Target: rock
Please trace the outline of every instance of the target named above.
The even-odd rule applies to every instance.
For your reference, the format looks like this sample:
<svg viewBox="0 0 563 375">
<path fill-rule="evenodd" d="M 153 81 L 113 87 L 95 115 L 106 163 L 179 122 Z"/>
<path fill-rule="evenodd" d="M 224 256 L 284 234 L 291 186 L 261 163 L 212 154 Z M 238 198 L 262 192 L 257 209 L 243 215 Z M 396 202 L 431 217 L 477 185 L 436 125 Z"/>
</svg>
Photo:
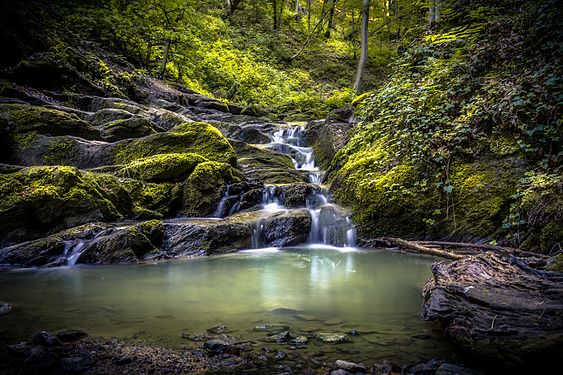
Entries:
<svg viewBox="0 0 563 375">
<path fill-rule="evenodd" d="M 301 313 L 303 313 L 303 310 L 299 310 L 295 309 L 282 307 L 283 308 L 277 308 L 271 311 L 273 314 L 278 315 L 293 315 Z"/>
<path fill-rule="evenodd" d="M 197 165 L 192 173 L 183 183 L 183 203 L 182 212 L 185 216 L 192 217 L 211 216 L 214 212 L 223 196 L 223 186 L 239 182 L 243 179 L 240 173 L 227 164 L 215 162 L 204 162 Z"/>
<path fill-rule="evenodd" d="M 188 153 L 169 153 L 138 159 L 126 165 L 115 173 L 120 176 L 138 179 L 146 181 L 175 181 L 186 177 L 190 175 L 198 164 L 208 160 L 198 154 Z"/>
<path fill-rule="evenodd" d="M 522 259 L 511 256 L 502 256 L 491 253 L 486 253 L 467 257 L 449 264 L 435 262 L 432 267 L 433 278 L 428 280 L 423 291 L 424 301 L 423 317 L 427 320 L 434 320 L 445 326 L 447 335 L 459 345 L 480 355 L 507 363 L 520 363 L 540 355 L 552 357 L 563 356 L 563 274 L 541 271 L 532 268 Z"/>
<path fill-rule="evenodd" d="M 248 221 L 236 215 L 223 220 L 188 220 L 184 222 L 178 221 L 164 224 L 165 239 L 163 246 L 163 251 L 172 256 L 182 256 L 198 254 L 200 255 L 209 254 L 220 254 L 250 248 L 251 242 L 251 232 Z"/>
<path fill-rule="evenodd" d="M 114 362 L 119 366 L 126 365 L 132 362 L 132 358 L 130 356 L 126 355 L 122 355 L 114 358 Z"/>
<path fill-rule="evenodd" d="M 344 122 L 333 117 L 329 117 L 326 121 L 312 121 L 307 124 L 306 128 L 304 142 L 314 149 L 316 162 L 322 169 L 326 169 L 330 166 L 330 162 L 336 154 L 336 152 L 346 144 L 350 138 L 351 132 L 354 125 L 352 123 Z"/>
<path fill-rule="evenodd" d="M 67 329 L 69 330 L 65 330 L 58 332 L 56 336 L 58 340 L 64 343 L 67 343 L 76 341 L 81 339 L 87 336 L 87 334 L 85 331 L 81 330 Z"/>
<path fill-rule="evenodd" d="M 289 331 L 282 331 L 282 332 L 275 334 L 271 335 L 270 338 L 277 342 L 286 342 L 290 340 L 292 338 Z"/>
<path fill-rule="evenodd" d="M 327 344 L 338 344 L 350 342 L 346 335 L 337 333 L 316 333 L 315 338 Z"/>
<path fill-rule="evenodd" d="M 11 304 L 4 302 L 0 302 L 0 316 L 3 315 L 7 314 L 12 311 L 13 307 L 12 304 Z"/>
<path fill-rule="evenodd" d="M 37 365 L 41 365 L 41 367 L 46 367 L 52 364 L 56 359 L 55 355 L 48 350 L 45 346 L 41 345 L 35 345 L 26 351 L 26 355 L 25 362 Z"/>
<path fill-rule="evenodd" d="M 261 324 L 252 328 L 252 331 L 264 332 L 273 333 L 278 333 L 283 331 L 287 331 L 289 330 L 289 326 L 281 324 Z"/>
<path fill-rule="evenodd" d="M 228 332 L 225 324 L 219 324 L 215 326 L 207 329 L 207 332 L 215 334 L 222 334 Z"/>
<path fill-rule="evenodd" d="M 371 368 L 371 374 L 376 375 L 391 375 L 395 373 L 401 373 L 401 368 L 395 364 L 387 360 L 384 360 L 373 364 Z"/>
<path fill-rule="evenodd" d="M 5 146 L 10 146 L 11 142 L 21 145 L 24 140 L 34 135 L 40 134 L 54 136 L 71 135 L 90 140 L 101 140 L 100 132 L 96 128 L 79 118 L 76 114 L 64 112 L 60 110 L 38 106 L 34 106 L 25 104 L 0 104 L 0 133 L 8 134 L 9 138 Z"/>
<path fill-rule="evenodd" d="M 331 371 L 330 374 L 331 375 L 352 375 L 351 373 L 343 369 L 336 369 L 338 370 Z"/>
<path fill-rule="evenodd" d="M 205 341 L 204 345 L 204 349 L 211 353 L 215 355 L 220 354 L 226 354 L 239 355 L 240 353 L 239 349 L 232 346 L 229 342 L 223 340 L 215 339 Z"/>
<path fill-rule="evenodd" d="M 286 246 L 292 246 L 306 242 L 311 228 L 311 217 L 309 213 L 306 209 L 298 209 L 294 210 L 273 213 L 266 217 L 261 218 L 258 224 L 263 227 L 262 236 L 262 240 L 265 246 L 281 247 Z"/>
<path fill-rule="evenodd" d="M 134 116 L 134 114 L 123 109 L 105 108 L 96 112 L 87 119 L 94 125 L 100 126 L 114 121 L 119 120 L 129 119 Z"/>
<path fill-rule="evenodd" d="M 208 124 L 200 122 L 184 122 L 172 128 L 169 132 L 153 134 L 139 139 L 129 139 L 113 143 L 108 151 L 108 158 L 112 160 L 114 164 L 124 164 L 142 158 L 160 154 L 173 153 L 193 153 L 198 154 L 209 160 L 228 164 L 234 167 L 237 163 L 236 156 L 233 148 L 226 138 L 215 128 Z"/>
<path fill-rule="evenodd" d="M 93 366 L 97 362 L 89 351 L 82 350 L 77 353 L 74 353 L 70 356 L 61 358 L 61 367 L 64 371 L 73 372 L 82 372 L 87 370 Z"/>
<path fill-rule="evenodd" d="M 139 260 L 143 259 L 147 256 L 159 254 L 164 240 L 164 231 L 163 222 L 156 220 L 152 220 L 140 224 L 129 226 L 124 226 L 108 229 L 98 234 L 95 239 L 85 245 L 84 249 L 76 262 L 85 263 L 101 264 L 124 263 L 135 263 Z"/>
<path fill-rule="evenodd" d="M 425 363 L 420 363 L 412 365 L 406 366 L 401 373 L 407 375 L 434 375 L 437 369 L 446 361 L 442 360 L 433 359 Z"/>
<path fill-rule="evenodd" d="M 112 142 L 132 138 L 140 138 L 156 133 L 159 128 L 157 125 L 147 118 L 138 116 L 135 116 L 130 118 L 115 120 L 100 127 L 100 131 L 103 139 L 107 141 Z"/>
<path fill-rule="evenodd" d="M 367 373 L 368 371 L 367 367 L 363 364 L 359 364 L 342 360 L 337 360 L 335 363 L 335 367 L 345 370 L 352 373 Z"/>
<path fill-rule="evenodd" d="M 90 239 L 96 234 L 102 230 L 107 228 L 107 225 L 96 223 L 92 223 L 65 230 L 44 238 L 6 247 L 0 249 L 0 261 L 5 264 L 9 264 L 23 266 L 66 265 L 66 259 L 61 258 L 70 241 L 78 242 L 83 240 Z"/>
<path fill-rule="evenodd" d="M 313 321 L 318 321 L 319 319 L 314 316 L 306 314 L 296 314 L 293 316 L 297 319 L 310 322 Z"/>
<path fill-rule="evenodd" d="M 466 367 L 459 365 L 448 363 L 443 363 L 436 371 L 435 375 L 482 375 L 482 373 L 478 371 L 470 369 Z"/>
<path fill-rule="evenodd" d="M 308 338 L 305 336 L 299 336 L 294 338 L 289 341 L 290 344 L 296 346 L 303 346 L 307 344 L 308 342 Z"/>
<path fill-rule="evenodd" d="M 33 342 L 36 344 L 50 347 L 51 346 L 60 345 L 60 341 L 54 336 L 48 332 L 46 331 L 39 331 L 33 335 Z"/>
<path fill-rule="evenodd" d="M 302 183 L 307 182 L 307 176 L 296 170 L 290 157 L 286 155 L 264 148 L 256 147 L 237 140 L 231 140 L 230 142 L 233 146 L 237 154 L 239 167 L 240 167 L 249 181 L 267 184 L 279 184 Z"/>
</svg>

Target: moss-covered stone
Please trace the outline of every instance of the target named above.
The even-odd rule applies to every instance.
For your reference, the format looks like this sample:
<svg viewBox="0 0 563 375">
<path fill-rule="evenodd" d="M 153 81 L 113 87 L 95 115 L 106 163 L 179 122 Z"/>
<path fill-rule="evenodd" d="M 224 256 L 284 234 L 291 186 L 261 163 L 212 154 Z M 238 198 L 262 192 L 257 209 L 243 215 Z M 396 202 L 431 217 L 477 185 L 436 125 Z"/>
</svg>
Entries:
<svg viewBox="0 0 563 375">
<path fill-rule="evenodd" d="M 174 127 L 170 132 L 151 135 L 141 139 L 127 140 L 118 143 L 112 150 L 113 158 L 116 164 L 124 164 L 142 158 L 155 155 L 169 153 L 193 153 L 198 154 L 212 161 L 223 162 L 236 167 L 236 156 L 234 150 L 226 138 L 214 127 L 205 123 L 188 123 L 186 122 Z"/>
<path fill-rule="evenodd" d="M 243 142 L 235 140 L 230 140 L 236 151 L 238 158 L 239 167 L 242 169 L 246 176 L 250 181 L 271 184 L 301 183 L 307 181 L 306 175 L 296 170 L 294 165 L 290 157 L 266 148 L 253 146 Z"/>
<path fill-rule="evenodd" d="M 210 215 L 216 207 L 223 194 L 223 185 L 239 182 L 243 179 L 243 175 L 228 164 L 215 162 L 210 161 L 198 164 L 192 174 L 185 181 L 183 187 L 183 207 L 182 212 L 184 215 L 196 217 Z"/>
<path fill-rule="evenodd" d="M 132 209 L 132 201 L 128 194 L 121 186 L 115 176 L 82 172 L 73 167 L 59 166 L 57 167 L 35 167 L 24 169 L 15 173 L 0 175 L 0 229 L 4 234 L 2 239 L 5 243 L 33 238 L 66 228 L 93 221 L 106 220 L 116 220 Z"/>
<path fill-rule="evenodd" d="M 173 153 L 169 154 L 162 154 L 136 160 L 130 163 L 121 169 L 117 171 L 117 175 L 148 181 L 173 181 L 187 176 L 192 173 L 197 164 L 204 162 L 208 160 L 198 154 L 188 153 Z"/>
<path fill-rule="evenodd" d="M 102 126 L 100 130 L 103 138 L 108 141 L 112 142 L 132 138 L 140 138 L 151 134 L 155 134 L 157 126 L 147 118 L 138 116 L 125 119 L 119 119 L 108 123 Z"/>
<path fill-rule="evenodd" d="M 91 125 L 81 119 L 75 114 L 69 113 L 54 109 L 38 106 L 23 104 L 0 104 L 0 127 L 7 133 L 12 134 L 34 132 L 42 134 L 57 135 L 73 135 L 88 139 L 100 139 L 100 134 L 98 130 Z"/>
</svg>

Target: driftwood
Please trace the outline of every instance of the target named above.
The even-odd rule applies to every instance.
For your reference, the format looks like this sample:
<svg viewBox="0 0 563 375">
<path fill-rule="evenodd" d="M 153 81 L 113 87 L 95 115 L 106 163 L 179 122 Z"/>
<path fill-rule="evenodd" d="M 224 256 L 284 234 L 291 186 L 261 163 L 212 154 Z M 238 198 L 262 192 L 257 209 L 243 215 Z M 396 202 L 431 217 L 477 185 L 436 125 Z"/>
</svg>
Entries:
<svg viewBox="0 0 563 375">
<path fill-rule="evenodd" d="M 492 245 L 488 244 L 463 243 L 457 242 L 434 241 L 415 241 L 415 243 L 426 247 L 452 250 L 458 252 L 474 253 L 481 251 L 492 251 L 509 255 L 515 255 L 521 257 L 527 257 L 548 258 L 547 255 L 529 252 L 510 247 Z"/>
<path fill-rule="evenodd" d="M 533 356 L 542 356 L 545 361 L 563 358 L 563 273 L 539 271 L 529 266 L 528 262 L 521 258 L 489 252 L 472 256 L 468 256 L 448 264 L 442 262 L 434 263 L 432 267 L 433 277 L 427 281 L 423 292 L 424 302 L 424 319 L 440 322 L 445 328 L 446 334 L 458 344 L 476 354 L 516 364 L 528 360 Z M 539 358 L 535 357 L 534 363 L 538 363 Z"/>
<path fill-rule="evenodd" d="M 398 238 L 383 237 L 376 240 L 387 244 L 396 245 L 406 249 L 425 254 L 430 255 L 437 256 L 445 258 L 454 260 L 463 258 L 463 255 L 453 253 L 448 251 L 432 248 L 417 244 L 418 243 L 408 241 Z"/>
<path fill-rule="evenodd" d="M 499 254 L 530 258 L 530 262 L 534 262 L 535 266 L 545 266 L 545 261 L 549 256 L 520 250 L 514 248 L 498 246 L 487 244 L 479 244 L 441 241 L 409 241 L 399 238 L 381 237 L 375 239 L 376 243 L 383 243 L 387 245 L 394 245 L 404 249 L 420 253 L 456 260 L 468 255 L 474 255 L 488 251 L 492 251 Z"/>
</svg>

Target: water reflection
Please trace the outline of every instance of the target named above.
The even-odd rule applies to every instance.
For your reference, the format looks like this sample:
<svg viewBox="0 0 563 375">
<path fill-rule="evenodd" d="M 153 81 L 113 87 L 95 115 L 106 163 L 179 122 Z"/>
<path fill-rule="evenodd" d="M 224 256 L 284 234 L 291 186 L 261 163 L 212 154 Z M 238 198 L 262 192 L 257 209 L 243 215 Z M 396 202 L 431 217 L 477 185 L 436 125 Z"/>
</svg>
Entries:
<svg viewBox="0 0 563 375">
<path fill-rule="evenodd" d="M 25 338 L 40 329 L 83 328 L 93 335 L 114 336 L 129 336 L 144 331 L 144 339 L 176 345 L 187 344 L 179 338 L 182 331 L 200 333 L 220 322 L 227 324 L 232 333 L 247 336 L 250 328 L 258 322 L 288 324 L 293 332 L 298 332 L 305 327 L 325 331 L 345 332 L 354 329 L 366 332 L 347 347 L 358 351 L 367 358 L 396 358 L 401 361 L 422 355 L 440 356 L 451 351 L 432 330 L 434 326 L 420 319 L 421 287 L 430 274 L 431 258 L 374 251 L 341 251 L 307 248 L 246 253 L 228 256 L 152 265 L 88 267 L 80 267 L 18 272 L 0 272 L 1 298 L 17 306 L 13 313 L 0 317 L 0 328 Z M 295 315 L 279 316 L 271 312 L 279 307 L 301 311 L 305 321 Z M 427 331 L 432 340 L 418 341 L 412 336 Z M 373 342 L 386 343 L 373 351 Z M 334 321 L 342 323 L 336 325 L 324 324 Z"/>
</svg>

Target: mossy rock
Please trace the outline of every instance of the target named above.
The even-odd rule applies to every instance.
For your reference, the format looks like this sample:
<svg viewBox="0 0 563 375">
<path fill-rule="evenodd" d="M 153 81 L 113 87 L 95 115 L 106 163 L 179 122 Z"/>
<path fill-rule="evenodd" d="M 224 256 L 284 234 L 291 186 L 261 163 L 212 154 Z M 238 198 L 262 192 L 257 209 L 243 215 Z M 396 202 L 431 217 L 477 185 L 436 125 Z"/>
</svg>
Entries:
<svg viewBox="0 0 563 375">
<path fill-rule="evenodd" d="M 125 164 L 135 160 L 155 155 L 169 153 L 193 153 L 198 154 L 212 161 L 223 162 L 236 167 L 236 156 L 234 150 L 226 138 L 222 136 L 218 130 L 209 124 L 196 122 L 191 123 L 186 122 L 174 127 L 170 132 L 150 135 L 141 139 L 127 140 L 116 143 L 111 152 L 112 153 L 115 164 Z"/>
<path fill-rule="evenodd" d="M 209 160 L 197 154 L 189 153 L 173 153 L 169 154 L 162 154 L 136 160 L 125 166 L 115 173 L 120 176 L 138 179 L 146 181 L 174 181 L 190 175 L 198 164 Z"/>
<path fill-rule="evenodd" d="M 134 263 L 149 258 L 157 256 L 164 241 L 164 227 L 162 222 L 158 220 L 153 220 L 130 226 L 110 228 L 98 234 L 94 240 L 86 245 L 82 253 L 76 262 L 80 263 L 105 264 L 121 263 Z"/>
<path fill-rule="evenodd" d="M 183 204 L 182 213 L 185 215 L 195 217 L 209 216 L 215 209 L 223 194 L 223 185 L 242 181 L 243 177 L 241 173 L 233 168 L 228 164 L 209 161 L 198 164 L 193 172 L 185 181 L 183 185 Z"/>
<path fill-rule="evenodd" d="M 157 133 L 157 125 L 147 118 L 135 116 L 127 119 L 120 119 L 113 121 L 101 126 L 100 131 L 104 140 L 112 142 L 132 138 L 140 138 L 148 135 Z"/>
<path fill-rule="evenodd" d="M 245 174 L 248 180 L 254 182 L 260 182 L 268 184 L 281 184 L 300 183 L 307 182 L 307 176 L 296 170 L 293 162 L 290 157 L 267 148 L 253 146 L 241 141 L 231 139 L 230 141 L 237 153 L 239 166 Z"/>
<path fill-rule="evenodd" d="M 57 135 L 74 135 L 85 139 L 96 140 L 101 139 L 100 132 L 94 127 L 88 123 L 80 119 L 76 114 L 64 112 L 59 110 L 40 106 L 21 104 L 0 104 L 0 127 L 2 133 L 9 134 L 36 133 L 56 136 Z"/>
<path fill-rule="evenodd" d="M 121 120 L 128 119 L 134 116 L 134 114 L 122 109 L 109 108 L 105 108 L 98 111 L 92 115 L 88 119 L 92 124 L 100 126 L 117 120 Z"/>
<path fill-rule="evenodd" d="M 9 147 L 4 151 L 3 160 L 9 163 L 29 166 L 46 165 L 61 165 L 74 166 L 82 169 L 99 167 L 111 163 L 111 158 L 107 155 L 111 145 L 103 142 L 86 140 L 78 137 L 68 136 L 58 136 L 54 137 L 33 133 L 26 133 L 24 134 L 18 134 L 8 137 Z"/>
<path fill-rule="evenodd" d="M 30 239 L 70 227 L 93 221 L 106 220 L 116 220 L 132 210 L 133 202 L 116 177 L 110 175 L 96 174 L 80 171 L 74 167 L 62 166 L 55 167 L 37 167 L 27 168 L 15 173 L 0 175 L 0 231 L 5 234 L 2 240 L 6 243 Z"/>
</svg>

